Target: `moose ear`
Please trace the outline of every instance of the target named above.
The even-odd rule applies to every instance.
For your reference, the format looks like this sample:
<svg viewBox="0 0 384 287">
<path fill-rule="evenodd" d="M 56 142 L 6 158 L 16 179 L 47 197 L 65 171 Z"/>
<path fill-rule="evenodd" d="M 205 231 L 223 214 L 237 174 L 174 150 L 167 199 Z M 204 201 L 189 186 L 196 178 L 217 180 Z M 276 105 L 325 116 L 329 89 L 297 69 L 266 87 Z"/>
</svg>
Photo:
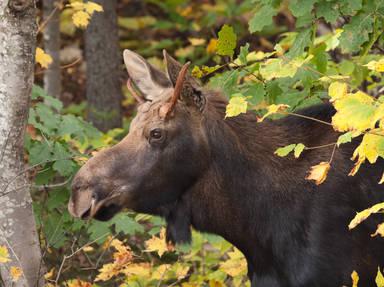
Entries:
<svg viewBox="0 0 384 287">
<path fill-rule="evenodd" d="M 205 98 L 201 91 L 201 87 L 197 80 L 187 73 L 184 81 L 180 96 L 180 99 L 184 102 L 189 106 L 195 106 L 198 110 L 202 111 L 205 105 Z M 169 79 L 174 87 L 175 87 L 178 77 L 183 66 L 179 62 L 173 58 L 164 50 L 163 51 L 165 65 L 167 69 L 167 74 Z"/>
<path fill-rule="evenodd" d="M 139 55 L 129 50 L 125 50 L 123 55 L 125 64 L 130 78 L 143 95 L 145 99 L 151 101 L 160 96 L 163 95 L 166 90 L 172 87 L 172 84 L 165 74 L 154 67 L 150 64 L 143 58 Z"/>
</svg>

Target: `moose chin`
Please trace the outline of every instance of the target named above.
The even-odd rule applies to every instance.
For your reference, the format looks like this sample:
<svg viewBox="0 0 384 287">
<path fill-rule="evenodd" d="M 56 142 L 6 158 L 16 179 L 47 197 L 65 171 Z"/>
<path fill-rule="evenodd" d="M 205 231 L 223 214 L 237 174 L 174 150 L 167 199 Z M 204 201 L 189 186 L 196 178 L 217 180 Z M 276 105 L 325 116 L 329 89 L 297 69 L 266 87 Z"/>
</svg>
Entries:
<svg viewBox="0 0 384 287">
<path fill-rule="evenodd" d="M 206 91 L 188 72 L 189 63 L 182 65 L 164 52 L 166 73 L 156 69 L 135 52 L 125 50 L 124 59 L 129 75 L 128 88 L 138 102 L 138 111 L 125 138 L 114 146 L 98 153 L 85 164 L 74 178 L 69 210 L 73 216 L 85 219 L 92 217 L 101 220 L 107 220 L 124 208 L 165 217 L 167 224 L 166 240 L 175 243 L 190 242 L 192 228 L 221 235 L 241 250 L 248 261 L 248 274 L 254 287 L 337 287 L 351 284 L 350 274 L 356 269 L 360 277 L 359 286 L 375 286 L 374 280 L 379 266 L 384 267 L 384 238 L 370 236 L 384 217 L 380 213 L 365 221 L 352 231 L 348 231 L 348 224 L 357 212 L 384 200 L 384 194 L 376 182 L 384 168 L 384 163 L 380 160 L 375 166 L 365 165 L 354 178 L 347 175 L 353 164 L 349 158 L 356 146 L 354 142 L 344 145 L 335 151 L 330 172 L 326 181 L 318 186 L 304 179 L 308 169 L 322 161 L 328 161 L 333 147 L 306 150 L 299 159 L 276 157 L 273 152 L 279 147 L 299 142 L 309 146 L 321 146 L 337 141 L 338 135 L 332 128 L 310 120 L 289 116 L 279 120 L 258 123 L 254 114 L 250 112 L 233 118 L 225 118 L 225 108 L 229 101 L 218 91 Z M 321 104 L 301 111 L 302 115 L 329 122 L 335 112 L 330 104 Z"/>
</svg>

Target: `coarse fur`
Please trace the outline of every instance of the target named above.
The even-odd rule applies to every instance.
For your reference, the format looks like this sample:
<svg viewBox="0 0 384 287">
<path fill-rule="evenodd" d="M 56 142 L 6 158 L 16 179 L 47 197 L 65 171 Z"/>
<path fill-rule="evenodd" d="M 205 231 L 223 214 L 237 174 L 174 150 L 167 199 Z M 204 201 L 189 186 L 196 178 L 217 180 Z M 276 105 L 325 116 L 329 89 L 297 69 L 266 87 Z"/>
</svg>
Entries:
<svg viewBox="0 0 384 287">
<path fill-rule="evenodd" d="M 283 158 L 273 155 L 276 148 L 293 143 L 304 143 L 308 148 L 335 143 L 339 135 L 330 126 L 311 120 L 290 116 L 277 120 L 258 123 L 254 114 L 250 112 L 231 118 L 225 118 L 225 108 L 229 101 L 218 92 L 207 92 L 197 87 L 195 80 L 188 78 L 180 102 L 176 106 L 171 119 L 158 119 L 158 111 L 169 97 L 158 98 L 141 106 L 128 135 L 121 143 L 99 154 L 88 162 L 79 172 L 75 179 L 70 208 L 71 214 L 81 217 L 91 216 L 103 220 L 108 219 L 123 207 L 165 217 L 167 224 L 167 239 L 175 243 L 191 241 L 190 228 L 221 235 L 241 250 L 246 257 L 252 286 L 263 287 L 333 287 L 351 285 L 351 274 L 354 269 L 360 276 L 359 286 L 375 286 L 374 280 L 379 266 L 384 266 L 384 239 L 370 236 L 384 219 L 381 214 L 373 215 L 353 230 L 348 231 L 348 224 L 357 212 L 384 200 L 384 195 L 377 183 L 384 169 L 383 161 L 379 160 L 375 165 L 364 164 L 356 176 L 347 176 L 354 165 L 350 158 L 359 140 L 342 146 L 334 151 L 331 167 L 327 180 L 318 186 L 304 178 L 310 167 L 324 161 L 330 161 L 334 146 L 305 150 L 297 160 L 290 156 Z M 334 111 L 331 105 L 323 104 L 302 110 L 300 114 L 330 122 Z M 153 143 L 147 131 L 155 126 L 167 131 L 167 136 L 162 143 Z M 181 67 L 168 58 L 168 79 L 174 85 L 176 73 Z M 91 198 L 100 204 L 92 214 Z M 154 84 L 166 81 L 157 73 L 161 80 L 154 80 Z M 172 89 L 170 84 L 164 84 L 163 89 Z M 128 72 L 134 68 L 127 64 Z M 140 62 L 143 58 L 134 58 Z"/>
</svg>

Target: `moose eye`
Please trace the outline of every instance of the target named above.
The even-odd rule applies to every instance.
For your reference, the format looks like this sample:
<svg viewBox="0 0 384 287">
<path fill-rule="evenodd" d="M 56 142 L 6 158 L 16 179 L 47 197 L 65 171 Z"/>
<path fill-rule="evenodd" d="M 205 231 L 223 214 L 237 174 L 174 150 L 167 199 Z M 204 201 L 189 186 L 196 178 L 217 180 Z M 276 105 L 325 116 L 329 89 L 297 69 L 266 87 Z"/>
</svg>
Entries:
<svg viewBox="0 0 384 287">
<path fill-rule="evenodd" d="M 156 140 L 160 140 L 163 136 L 162 130 L 158 128 L 151 130 L 150 133 L 150 139 Z"/>
</svg>

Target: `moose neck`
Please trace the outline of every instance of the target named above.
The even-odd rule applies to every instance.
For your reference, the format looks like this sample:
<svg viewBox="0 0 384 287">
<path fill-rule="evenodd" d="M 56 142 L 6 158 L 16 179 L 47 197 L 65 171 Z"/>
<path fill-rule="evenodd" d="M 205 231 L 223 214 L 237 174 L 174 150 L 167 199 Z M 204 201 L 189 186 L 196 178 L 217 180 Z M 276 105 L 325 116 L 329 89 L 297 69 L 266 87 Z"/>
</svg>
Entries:
<svg viewBox="0 0 384 287">
<path fill-rule="evenodd" d="M 219 234 L 239 248 L 246 256 L 250 266 L 255 262 L 264 262 L 270 258 L 271 238 L 275 232 L 269 223 L 276 214 L 280 201 L 283 205 L 285 195 L 271 194 L 271 190 L 278 188 L 279 181 L 276 177 L 276 171 L 284 173 L 279 161 L 273 153 L 277 145 L 273 142 L 273 138 L 281 138 L 282 131 L 271 123 L 258 124 L 254 114 L 246 114 L 233 118 L 224 119 L 225 107 L 227 103 L 220 97 L 213 96 L 210 100 L 204 123 L 211 152 L 211 164 L 209 168 L 193 187 L 186 194 L 192 226 L 198 230 Z M 285 177 L 281 173 L 278 177 Z M 249 270 L 253 270 L 252 265 Z"/>
</svg>

